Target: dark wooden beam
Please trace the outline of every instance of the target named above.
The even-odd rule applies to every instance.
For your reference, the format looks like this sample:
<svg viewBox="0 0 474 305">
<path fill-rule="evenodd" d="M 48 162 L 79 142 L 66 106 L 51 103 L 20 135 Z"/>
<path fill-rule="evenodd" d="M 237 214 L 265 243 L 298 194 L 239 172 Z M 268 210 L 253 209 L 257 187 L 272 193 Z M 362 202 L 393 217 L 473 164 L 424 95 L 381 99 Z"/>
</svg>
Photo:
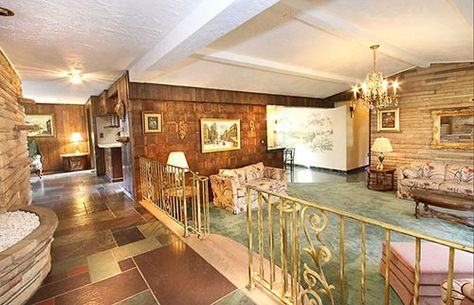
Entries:
<svg viewBox="0 0 474 305">
<path fill-rule="evenodd" d="M 18 103 L 23 104 L 29 104 L 31 105 L 36 103 L 34 99 L 31 99 L 22 97 L 18 97 Z"/>
<path fill-rule="evenodd" d="M 324 102 L 333 104 L 337 102 L 346 101 L 352 100 L 351 99 L 353 94 L 351 90 L 347 90 L 328 97 L 323 100 Z"/>
<path fill-rule="evenodd" d="M 334 108 L 334 103 L 318 98 L 279 95 L 270 94 L 226 90 L 203 88 L 160 84 L 130 82 L 129 99 L 152 100 L 175 101 L 237 104 L 266 105 L 275 105 L 299 107 L 307 107 L 330 108 Z"/>
</svg>

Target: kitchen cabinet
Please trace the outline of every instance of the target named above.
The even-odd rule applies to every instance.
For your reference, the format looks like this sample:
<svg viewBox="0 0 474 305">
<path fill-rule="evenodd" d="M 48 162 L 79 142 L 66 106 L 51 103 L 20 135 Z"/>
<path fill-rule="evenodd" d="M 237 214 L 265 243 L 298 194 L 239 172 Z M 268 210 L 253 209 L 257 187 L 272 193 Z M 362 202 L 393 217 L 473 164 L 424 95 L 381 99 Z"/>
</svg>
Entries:
<svg viewBox="0 0 474 305">
<path fill-rule="evenodd" d="M 108 145 L 106 144 L 104 145 L 99 145 L 99 149 L 100 148 L 104 150 L 105 175 L 113 182 L 117 181 L 121 181 L 123 178 L 122 162 L 121 151 L 121 144 L 112 144 Z"/>
</svg>

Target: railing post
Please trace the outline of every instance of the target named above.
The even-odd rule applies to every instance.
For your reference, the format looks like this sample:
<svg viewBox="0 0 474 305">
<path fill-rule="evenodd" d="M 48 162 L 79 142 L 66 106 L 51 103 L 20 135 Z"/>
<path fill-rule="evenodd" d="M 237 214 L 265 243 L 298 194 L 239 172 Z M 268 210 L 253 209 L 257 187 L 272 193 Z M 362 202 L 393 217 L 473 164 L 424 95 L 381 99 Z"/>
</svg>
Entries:
<svg viewBox="0 0 474 305">
<path fill-rule="evenodd" d="M 184 214 L 184 227 L 185 233 L 184 237 L 188 237 L 189 235 L 188 225 L 187 208 L 187 197 L 186 192 L 185 177 L 185 173 L 183 169 L 178 169 L 179 177 L 180 180 L 181 178 L 181 188 L 183 204 Z"/>
<path fill-rule="evenodd" d="M 248 256 L 249 254 L 248 263 L 248 274 L 249 278 L 248 283 L 246 287 L 250 290 L 255 288 L 255 283 L 253 277 L 253 257 L 252 242 L 253 244 L 252 237 L 253 233 L 252 232 L 252 219 L 250 197 L 250 188 L 246 187 L 246 194 L 247 216 L 247 224 L 248 246 Z"/>
<path fill-rule="evenodd" d="M 344 271 L 345 257 L 345 245 L 344 220 L 344 216 L 340 215 L 340 240 L 339 267 L 339 278 L 340 294 L 339 298 L 340 302 L 340 305 L 344 305 L 345 291 L 345 275 Z"/>
</svg>

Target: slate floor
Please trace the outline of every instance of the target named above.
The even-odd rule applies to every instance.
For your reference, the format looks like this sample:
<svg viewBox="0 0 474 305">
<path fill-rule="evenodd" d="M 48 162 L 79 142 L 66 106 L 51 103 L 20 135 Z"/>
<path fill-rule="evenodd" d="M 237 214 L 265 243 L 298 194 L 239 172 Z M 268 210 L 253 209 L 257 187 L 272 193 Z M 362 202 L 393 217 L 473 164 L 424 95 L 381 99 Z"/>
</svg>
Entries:
<svg viewBox="0 0 474 305">
<path fill-rule="evenodd" d="M 165 226 L 138 204 L 123 196 L 120 183 L 110 183 L 90 172 L 78 172 L 67 174 L 46 175 L 43 180 L 32 178 L 33 204 L 49 207 L 58 214 L 59 224 L 52 247 L 52 270 L 34 296 L 29 300 L 28 304 L 55 305 L 74 305 L 78 304 L 99 305 L 105 304 L 134 305 L 188 305 L 233 304 L 250 305 L 254 304 L 243 292 L 237 288 Z"/>
</svg>

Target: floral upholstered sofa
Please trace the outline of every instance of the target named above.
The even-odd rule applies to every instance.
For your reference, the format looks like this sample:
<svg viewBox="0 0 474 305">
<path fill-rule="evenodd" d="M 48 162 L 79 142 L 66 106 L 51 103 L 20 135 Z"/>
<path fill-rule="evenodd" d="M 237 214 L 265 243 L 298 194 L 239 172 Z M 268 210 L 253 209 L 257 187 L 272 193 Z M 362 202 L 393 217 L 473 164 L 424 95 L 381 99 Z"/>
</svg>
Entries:
<svg viewBox="0 0 474 305">
<path fill-rule="evenodd" d="M 234 214 L 238 214 L 246 211 L 246 184 L 277 193 L 287 194 L 287 178 L 285 169 L 269 167 L 265 167 L 263 163 L 259 162 L 245 167 L 234 169 L 221 169 L 218 174 L 209 176 L 214 199 L 214 205 L 221 207 Z M 251 191 L 251 201 L 253 208 L 257 203 L 257 192 Z"/>
<path fill-rule="evenodd" d="M 415 163 L 410 166 L 405 166 L 397 168 L 397 197 L 404 199 L 411 199 L 410 190 L 415 189 L 421 189 L 438 190 L 463 194 L 472 196 L 473 194 L 474 185 L 473 174 L 474 170 L 472 165 L 456 164 L 444 164 L 436 162 L 428 162 L 424 163 Z"/>
</svg>

